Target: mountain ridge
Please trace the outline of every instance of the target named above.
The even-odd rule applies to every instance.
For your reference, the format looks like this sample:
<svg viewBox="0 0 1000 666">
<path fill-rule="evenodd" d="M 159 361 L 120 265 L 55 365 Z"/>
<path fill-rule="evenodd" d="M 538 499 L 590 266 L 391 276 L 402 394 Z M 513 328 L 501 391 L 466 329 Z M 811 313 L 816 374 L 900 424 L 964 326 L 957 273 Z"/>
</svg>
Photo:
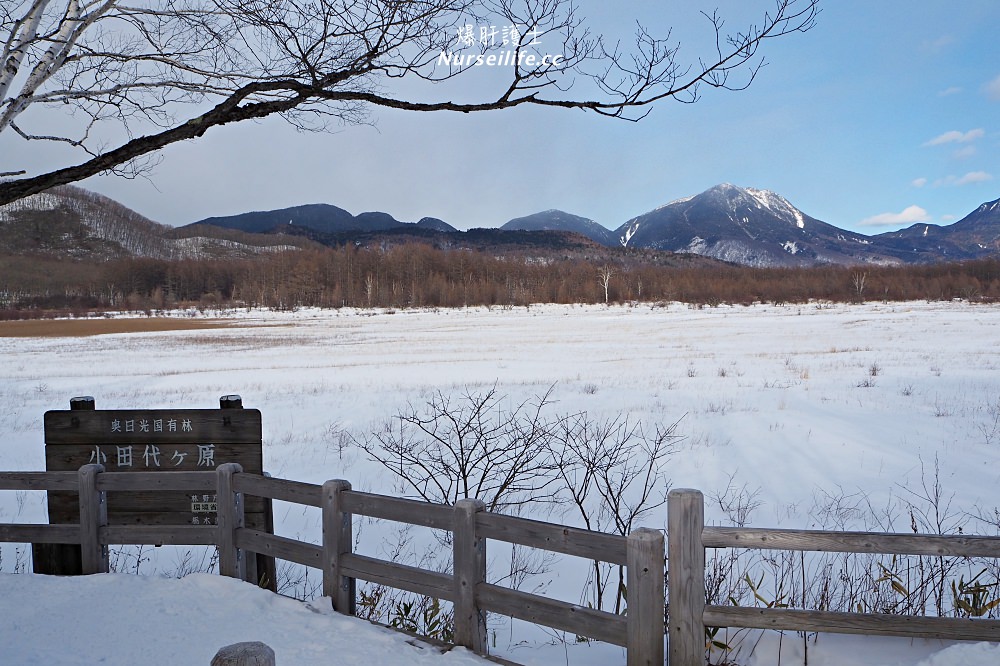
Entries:
<svg viewBox="0 0 1000 666">
<path fill-rule="evenodd" d="M 58 256 L 108 258 L 131 255 L 164 258 L 243 256 L 316 244 L 323 245 L 392 245 L 419 240 L 445 247 L 568 248 L 583 250 L 589 246 L 692 254 L 749 266 L 885 265 L 967 260 L 1000 254 L 1000 199 L 984 202 L 960 220 L 947 226 L 924 223 L 871 236 L 842 229 L 806 214 L 781 195 L 769 190 L 722 183 L 695 195 L 675 199 L 610 229 L 588 218 L 554 209 L 512 219 L 499 228 L 462 231 L 438 218 L 425 217 L 416 222 L 401 222 L 386 212 L 368 211 L 354 215 L 342 208 L 324 203 L 206 218 L 174 229 L 154 222 L 108 198 L 77 187 L 65 186 L 0 207 L 0 251 L 17 254 L 46 253 Z"/>
</svg>

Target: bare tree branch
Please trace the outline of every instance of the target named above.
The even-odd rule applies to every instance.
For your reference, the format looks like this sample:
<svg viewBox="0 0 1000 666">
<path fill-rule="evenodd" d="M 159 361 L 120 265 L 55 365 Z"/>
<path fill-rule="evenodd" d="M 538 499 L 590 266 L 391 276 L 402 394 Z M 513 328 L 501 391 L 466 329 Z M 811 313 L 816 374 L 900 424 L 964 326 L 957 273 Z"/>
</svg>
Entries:
<svg viewBox="0 0 1000 666">
<path fill-rule="evenodd" d="M 569 0 L 205 0 L 19 0 L 7 0 L 0 11 L 0 135 L 11 132 L 22 142 L 58 141 L 90 157 L 40 173 L 28 173 L 9 150 L 0 159 L 7 180 L 0 184 L 0 204 L 105 172 L 127 170 L 130 163 L 175 142 L 199 137 L 212 127 L 278 114 L 302 130 L 368 122 L 370 112 L 381 107 L 418 112 L 445 111 L 469 113 L 531 105 L 584 110 L 621 119 L 640 120 L 659 100 L 697 101 L 703 87 L 738 90 L 750 85 L 764 63 L 758 51 L 766 40 L 808 30 L 816 20 L 819 0 L 777 0 L 757 23 L 728 34 L 718 13 L 705 14 L 716 37 L 712 54 L 684 59 L 668 28 L 657 38 L 654 27 L 638 26 L 632 46 L 610 45 L 587 29 Z M 473 73 L 480 64 L 499 64 L 496 88 L 479 100 L 457 101 L 433 85 Z M 404 98 L 392 92 L 395 79 L 423 81 L 429 86 Z M 46 107 L 71 110 L 53 131 L 52 115 L 34 112 Z M 489 32 L 472 33 L 476 26 L 489 26 Z"/>
</svg>

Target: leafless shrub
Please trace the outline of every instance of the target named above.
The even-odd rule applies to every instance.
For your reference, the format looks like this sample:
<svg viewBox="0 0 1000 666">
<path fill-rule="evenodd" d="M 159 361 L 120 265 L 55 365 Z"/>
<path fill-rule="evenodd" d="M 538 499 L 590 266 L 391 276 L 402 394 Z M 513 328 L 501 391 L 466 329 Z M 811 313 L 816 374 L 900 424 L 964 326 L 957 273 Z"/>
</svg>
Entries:
<svg viewBox="0 0 1000 666">
<path fill-rule="evenodd" d="M 555 460 L 562 493 L 566 495 L 587 529 L 628 535 L 644 515 L 665 504 L 669 483 L 665 477 L 664 463 L 675 450 L 675 444 L 681 438 L 676 434 L 677 422 L 667 426 L 657 425 L 649 429 L 622 416 L 601 422 L 592 419 L 585 412 L 559 418 L 555 424 L 551 450 Z M 593 561 L 591 602 L 595 608 L 604 608 L 612 565 Z M 621 612 L 625 592 L 624 571 L 619 565 L 617 590 L 614 596 L 614 612 Z"/>
<path fill-rule="evenodd" d="M 439 391 L 435 392 L 423 407 L 409 406 L 407 410 L 357 442 L 369 457 L 389 470 L 409 493 L 429 502 L 453 505 L 458 499 L 477 498 L 484 502 L 488 511 L 515 512 L 530 502 L 535 507 L 557 503 L 559 496 L 550 441 L 551 424 L 546 421 L 542 411 L 550 403 L 551 389 L 542 396 L 513 405 L 495 387 L 480 393 L 466 391 L 457 398 Z"/>
</svg>

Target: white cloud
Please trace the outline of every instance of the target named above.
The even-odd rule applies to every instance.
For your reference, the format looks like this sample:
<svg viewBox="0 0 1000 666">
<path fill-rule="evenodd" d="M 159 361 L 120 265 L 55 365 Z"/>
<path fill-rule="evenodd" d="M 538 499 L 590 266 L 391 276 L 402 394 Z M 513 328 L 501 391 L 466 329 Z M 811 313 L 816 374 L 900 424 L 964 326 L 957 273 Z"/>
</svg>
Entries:
<svg viewBox="0 0 1000 666">
<path fill-rule="evenodd" d="M 952 156 L 956 159 L 965 159 L 975 155 L 977 151 L 975 145 L 967 145 L 953 152 Z"/>
<path fill-rule="evenodd" d="M 875 227 L 890 226 L 896 226 L 930 221 L 930 216 L 926 210 L 916 205 L 912 205 L 897 213 L 883 213 L 865 219 L 860 222 L 860 226 L 871 226 Z"/>
<path fill-rule="evenodd" d="M 956 130 L 946 132 L 930 140 L 923 145 L 928 146 L 932 146 L 941 145 L 949 143 L 965 143 L 973 141 L 984 136 L 985 134 L 984 130 L 980 128 L 976 128 L 964 133 Z"/>
<path fill-rule="evenodd" d="M 975 183 L 989 181 L 993 179 L 993 175 L 984 171 L 969 172 L 962 176 L 949 175 L 943 178 L 935 180 L 933 184 L 934 187 L 949 186 L 960 186 Z"/>
<path fill-rule="evenodd" d="M 949 34 L 945 34 L 933 40 L 925 40 L 922 44 L 923 50 L 933 53 L 939 53 L 948 46 L 952 44 L 955 40 L 953 36 Z"/>
<path fill-rule="evenodd" d="M 924 177 L 920 177 L 911 181 L 911 185 L 918 188 L 923 187 L 928 181 L 928 179 Z"/>
<path fill-rule="evenodd" d="M 1000 101 L 1000 75 L 984 85 L 984 90 L 988 96 L 992 99 Z"/>
<path fill-rule="evenodd" d="M 976 171 L 972 172 L 969 172 L 956 180 L 954 184 L 957 186 L 973 183 L 989 181 L 993 179 L 992 175 L 983 171 Z"/>
<path fill-rule="evenodd" d="M 963 92 L 963 90 L 961 87 L 953 86 L 940 91 L 938 94 L 939 97 L 951 96 Z"/>
<path fill-rule="evenodd" d="M 956 219 L 956 216 L 951 214 L 946 214 L 939 217 L 942 222 L 948 222 L 952 221 Z"/>
</svg>

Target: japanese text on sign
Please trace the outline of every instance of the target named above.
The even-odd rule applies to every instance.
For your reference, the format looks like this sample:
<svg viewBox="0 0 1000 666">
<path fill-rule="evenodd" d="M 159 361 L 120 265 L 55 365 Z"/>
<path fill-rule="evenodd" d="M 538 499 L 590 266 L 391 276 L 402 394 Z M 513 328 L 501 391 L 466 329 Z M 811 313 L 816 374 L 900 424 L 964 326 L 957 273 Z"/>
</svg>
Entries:
<svg viewBox="0 0 1000 666">
<path fill-rule="evenodd" d="M 109 455 L 116 468 L 160 468 L 181 467 L 190 455 L 193 459 L 187 463 L 189 467 L 192 463 L 199 468 L 215 468 L 215 444 L 204 444 L 194 445 L 195 451 L 181 449 L 174 447 L 163 447 L 151 444 L 145 445 L 94 445 L 88 463 L 109 464 Z"/>
</svg>

